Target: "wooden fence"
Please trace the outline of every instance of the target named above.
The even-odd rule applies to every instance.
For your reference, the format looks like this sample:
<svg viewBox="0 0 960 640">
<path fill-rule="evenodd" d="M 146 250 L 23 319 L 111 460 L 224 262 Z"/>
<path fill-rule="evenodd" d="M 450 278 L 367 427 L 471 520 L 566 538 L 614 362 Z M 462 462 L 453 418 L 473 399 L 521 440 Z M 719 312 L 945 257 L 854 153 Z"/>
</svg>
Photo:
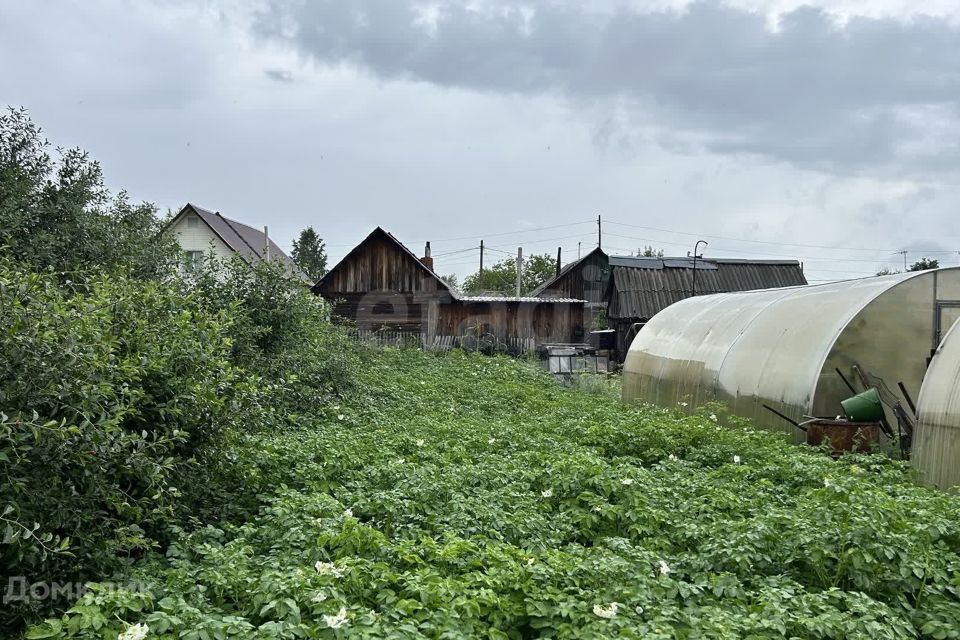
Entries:
<svg viewBox="0 0 960 640">
<path fill-rule="evenodd" d="M 392 347 L 421 348 L 427 350 L 445 352 L 457 348 L 467 351 L 478 351 L 490 353 L 500 353 L 523 354 L 535 352 L 537 347 L 536 339 L 513 337 L 504 339 L 488 334 L 478 336 L 469 334 L 458 336 L 449 335 L 435 336 L 430 341 L 425 334 L 418 332 L 387 330 L 374 330 L 351 329 L 348 334 L 358 341 L 367 344 L 382 347 Z"/>
</svg>

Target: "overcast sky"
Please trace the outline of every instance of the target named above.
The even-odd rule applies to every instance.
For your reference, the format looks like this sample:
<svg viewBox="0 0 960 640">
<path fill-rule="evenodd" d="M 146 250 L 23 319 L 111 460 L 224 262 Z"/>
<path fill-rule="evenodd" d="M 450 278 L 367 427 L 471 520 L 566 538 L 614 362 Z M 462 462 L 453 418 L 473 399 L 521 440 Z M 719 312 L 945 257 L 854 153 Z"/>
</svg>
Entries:
<svg viewBox="0 0 960 640">
<path fill-rule="evenodd" d="M 0 104 L 26 107 L 55 144 L 83 147 L 102 163 L 110 186 L 167 209 L 193 202 L 255 226 L 270 225 L 271 234 L 287 250 L 298 231 L 310 224 L 326 239 L 334 262 L 379 224 L 419 254 L 431 239 L 438 272 L 466 274 L 476 268 L 479 240 L 491 247 L 488 262 L 517 251 L 555 253 L 560 245 L 565 262 L 596 245 L 596 215 L 603 215 L 603 248 L 624 254 L 648 244 L 684 256 L 699 237 L 710 242 L 706 256 L 803 259 L 810 280 L 858 277 L 884 267 L 928 256 L 953 266 L 960 262 L 960 2 L 903 0 L 804 2 L 560 1 L 261 0 L 159 2 L 112 0 L 44 1 L 0 0 Z"/>
</svg>

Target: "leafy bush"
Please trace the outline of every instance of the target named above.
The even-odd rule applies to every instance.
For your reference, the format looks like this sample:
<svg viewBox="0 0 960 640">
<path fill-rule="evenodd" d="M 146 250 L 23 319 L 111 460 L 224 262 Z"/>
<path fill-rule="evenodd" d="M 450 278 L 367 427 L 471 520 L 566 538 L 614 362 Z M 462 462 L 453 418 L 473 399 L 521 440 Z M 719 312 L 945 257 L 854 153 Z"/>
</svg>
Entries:
<svg viewBox="0 0 960 640">
<path fill-rule="evenodd" d="M 456 353 L 442 357 L 410 350 L 389 350 L 367 363 L 356 402 L 323 406 L 303 418 L 302 429 L 256 434 L 235 450 L 236 461 L 269 490 L 264 508 L 249 521 L 183 529 L 165 555 L 151 554 L 129 575 L 147 591 L 95 589 L 61 617 L 35 627 L 29 637 L 101 638 L 142 623 L 155 638 L 300 638 L 353 636 L 375 638 L 612 638 L 950 638 L 960 633 L 960 499 L 913 485 L 906 465 L 878 456 L 851 456 L 840 461 L 794 447 L 721 415 L 684 416 L 657 408 L 624 406 L 612 397 L 566 389 L 532 366 L 506 359 Z"/>
<path fill-rule="evenodd" d="M 102 575 L 152 545 L 146 533 L 163 528 L 179 494 L 179 473 L 196 450 L 216 437 L 226 424 L 222 416 L 236 398 L 231 389 L 238 377 L 228 358 L 230 345 L 224 331 L 224 316 L 207 313 L 172 287 L 111 276 L 93 276 L 81 288 L 61 284 L 51 275 L 31 273 L 0 262 L 0 457 L 5 473 L 0 495 L 4 533 L 0 551 L 3 577 L 14 575 L 65 582 Z"/>
<path fill-rule="evenodd" d="M 23 109 L 11 109 L 4 115 L 0 115 L 0 253 L 40 270 L 50 268 L 58 272 L 68 272 L 73 281 L 80 280 L 89 269 L 113 271 L 121 267 L 138 277 L 163 277 L 170 273 L 180 254 L 173 238 L 161 233 L 162 224 L 153 206 L 147 203 L 132 205 L 124 192 L 113 198 L 106 188 L 100 166 L 80 149 L 56 149 L 59 157 L 55 162 L 50 153 L 50 144 Z"/>
<path fill-rule="evenodd" d="M 303 281 L 290 275 L 282 264 L 261 262 L 252 267 L 236 256 L 224 261 L 209 255 L 200 268 L 186 275 L 183 284 L 185 293 L 198 299 L 204 308 L 212 312 L 228 314 L 231 320 L 226 330 L 231 342 L 231 362 L 277 385 L 274 390 L 283 397 L 271 399 L 275 408 L 294 413 L 311 410 L 335 397 L 341 396 L 352 390 L 359 350 L 347 335 L 329 323 L 330 309 L 323 299 L 310 293 Z"/>
</svg>

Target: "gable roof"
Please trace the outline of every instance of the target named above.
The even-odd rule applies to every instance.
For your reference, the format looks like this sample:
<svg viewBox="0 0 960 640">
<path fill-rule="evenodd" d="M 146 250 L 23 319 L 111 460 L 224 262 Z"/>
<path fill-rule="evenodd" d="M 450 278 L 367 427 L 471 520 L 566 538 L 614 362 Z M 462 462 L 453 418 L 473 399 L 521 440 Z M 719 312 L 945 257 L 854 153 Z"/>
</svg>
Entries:
<svg viewBox="0 0 960 640">
<path fill-rule="evenodd" d="M 608 315 L 612 318 L 650 318 L 665 307 L 689 297 L 693 284 L 693 259 L 685 257 L 660 258 L 610 256 L 611 276 Z M 798 286 L 807 285 L 800 261 L 790 260 L 697 259 L 696 268 L 696 295 Z"/>
<path fill-rule="evenodd" d="M 532 303 L 536 304 L 551 303 L 583 303 L 583 300 L 568 298 L 540 298 L 533 296 L 508 296 L 486 295 L 467 296 L 460 293 L 456 288 L 449 285 L 431 269 L 424 265 L 421 259 L 389 232 L 378 226 L 362 241 L 352 249 L 310 289 L 315 293 L 319 293 L 323 284 L 333 277 L 332 274 L 363 250 L 368 243 L 379 240 L 383 240 L 392 245 L 411 259 L 426 276 L 435 280 L 439 290 L 448 292 L 452 300 L 464 303 L 514 303 L 523 304 Z"/>
<path fill-rule="evenodd" d="M 579 265 L 598 252 L 606 259 L 607 255 L 599 246 L 592 250 L 578 259 L 563 266 L 559 273 L 534 289 L 530 294 L 531 297 L 538 297 L 566 274 Z"/>
<path fill-rule="evenodd" d="M 305 275 L 289 256 L 261 230 L 256 229 L 238 221 L 226 217 L 219 213 L 205 209 L 188 202 L 167 226 L 172 226 L 186 214 L 193 213 L 199 217 L 213 233 L 246 262 L 251 265 L 266 260 L 266 247 L 269 242 L 270 260 L 278 260 L 286 265 L 294 275 L 306 279 Z"/>
<path fill-rule="evenodd" d="M 426 276 L 435 280 L 439 289 L 449 291 L 454 297 L 458 295 L 457 291 L 440 278 L 433 270 L 424 265 L 420 258 L 390 233 L 378 225 L 369 235 L 352 249 L 318 281 L 311 288 L 315 293 L 319 292 L 321 285 L 331 278 L 333 273 L 341 266 L 345 264 L 357 254 L 362 251 L 365 245 L 377 240 L 383 240 L 392 245 L 413 260 Z"/>
</svg>

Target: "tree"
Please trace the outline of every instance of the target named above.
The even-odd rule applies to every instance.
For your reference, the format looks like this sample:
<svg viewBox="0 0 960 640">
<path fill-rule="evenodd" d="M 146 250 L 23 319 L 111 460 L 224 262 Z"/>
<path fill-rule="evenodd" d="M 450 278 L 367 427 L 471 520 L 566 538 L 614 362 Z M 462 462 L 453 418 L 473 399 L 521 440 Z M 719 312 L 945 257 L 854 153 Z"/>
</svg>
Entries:
<svg viewBox="0 0 960 640">
<path fill-rule="evenodd" d="M 636 254 L 641 257 L 655 257 L 662 258 L 664 255 L 664 251 L 661 249 L 656 249 L 655 251 L 651 245 L 645 245 L 642 250 L 638 249 Z"/>
<path fill-rule="evenodd" d="M 0 117 L 0 255 L 7 255 L 38 270 L 50 268 L 57 272 L 73 272 L 89 269 L 125 269 L 137 277 L 157 277 L 170 273 L 180 258 L 179 248 L 171 234 L 167 233 L 154 205 L 145 202 L 133 205 L 124 191 L 113 197 L 105 186 L 100 165 L 80 149 L 56 149 L 56 159 L 51 154 L 51 146 L 25 110 L 12 108 Z"/>
<path fill-rule="evenodd" d="M 511 257 L 503 260 L 484 270 L 481 278 L 479 272 L 472 274 L 464 279 L 462 290 L 466 293 L 473 295 L 485 292 L 494 292 L 509 295 L 516 295 L 516 259 Z M 556 274 L 556 261 L 550 254 L 530 255 L 524 259 L 521 286 L 521 295 L 527 294 Z"/>
<path fill-rule="evenodd" d="M 888 267 L 884 267 L 877 272 L 876 271 L 876 275 L 879 276 L 891 275 L 901 273 L 899 270 L 893 270 Z"/>
<path fill-rule="evenodd" d="M 311 226 L 301 231 L 298 239 L 293 242 L 292 257 L 293 261 L 314 281 L 320 280 L 327 273 L 327 256 L 324 242 Z"/>
<path fill-rule="evenodd" d="M 455 273 L 451 273 L 441 277 L 440 279 L 453 289 L 459 289 L 459 282 L 458 277 Z"/>
<path fill-rule="evenodd" d="M 925 257 L 911 265 L 908 269 L 909 272 L 914 272 L 939 268 L 939 263 L 937 259 L 930 259 Z"/>
</svg>

